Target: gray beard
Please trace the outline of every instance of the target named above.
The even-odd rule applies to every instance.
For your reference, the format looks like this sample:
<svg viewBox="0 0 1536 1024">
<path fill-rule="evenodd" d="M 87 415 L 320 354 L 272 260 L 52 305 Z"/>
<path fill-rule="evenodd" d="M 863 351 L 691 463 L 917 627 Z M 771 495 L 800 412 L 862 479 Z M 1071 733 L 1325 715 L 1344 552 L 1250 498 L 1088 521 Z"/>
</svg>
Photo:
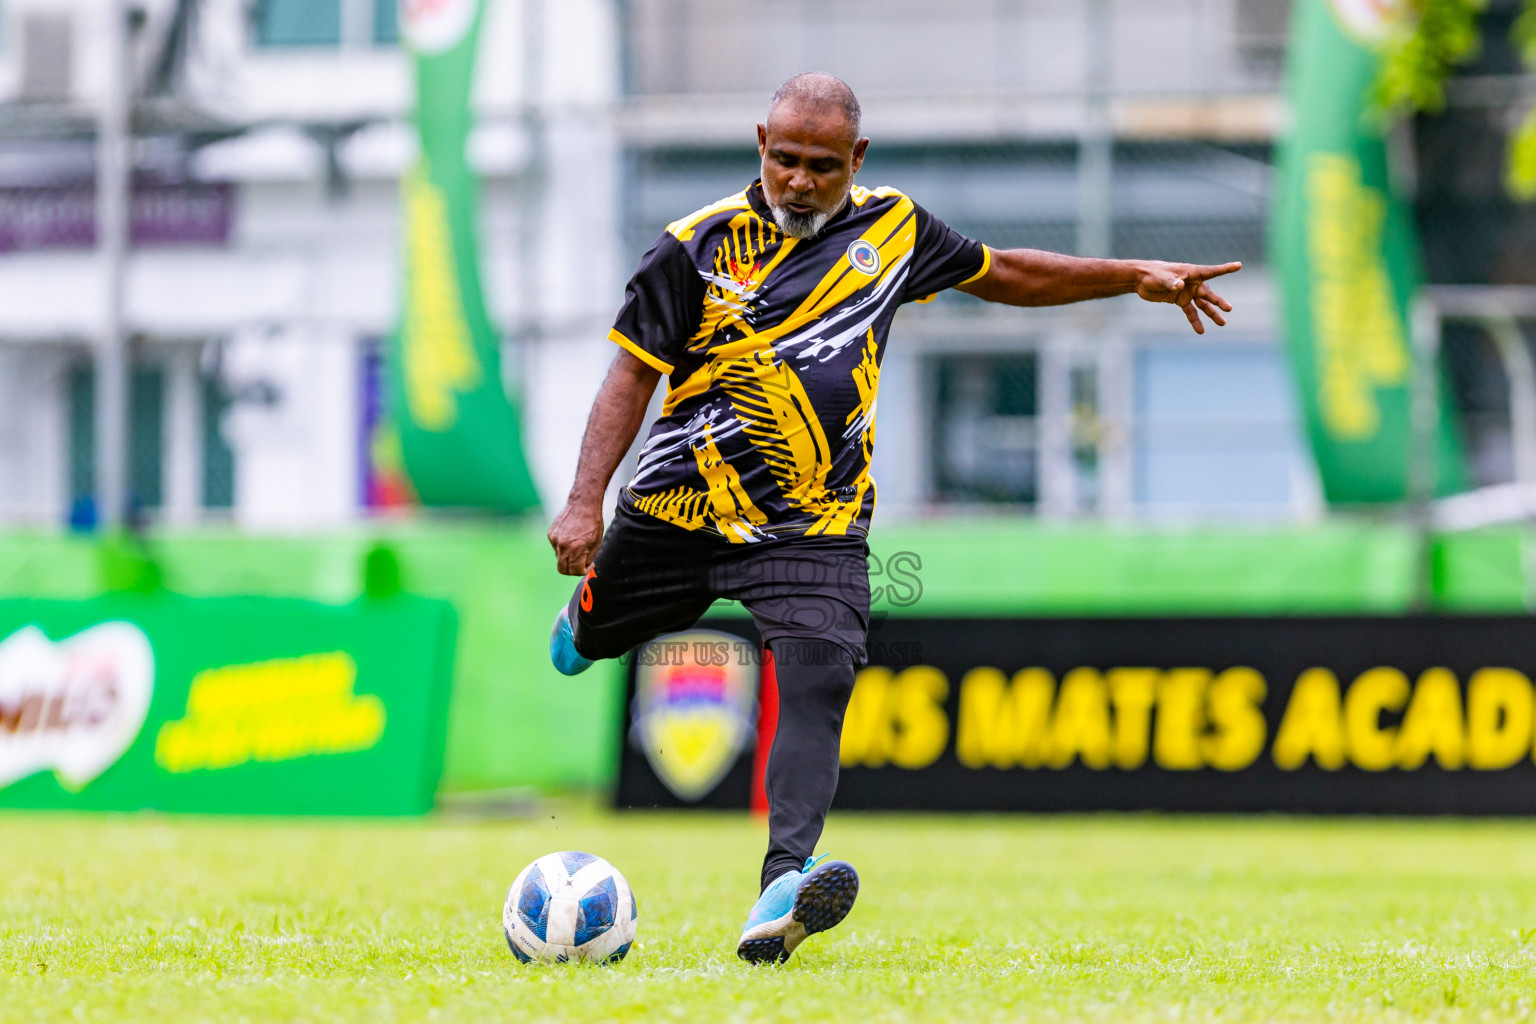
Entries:
<svg viewBox="0 0 1536 1024">
<path fill-rule="evenodd" d="M 819 211 L 805 214 L 800 214 L 774 204 L 768 203 L 778 225 L 786 236 L 801 239 L 808 239 L 817 235 L 825 226 L 834 214 Z"/>
</svg>

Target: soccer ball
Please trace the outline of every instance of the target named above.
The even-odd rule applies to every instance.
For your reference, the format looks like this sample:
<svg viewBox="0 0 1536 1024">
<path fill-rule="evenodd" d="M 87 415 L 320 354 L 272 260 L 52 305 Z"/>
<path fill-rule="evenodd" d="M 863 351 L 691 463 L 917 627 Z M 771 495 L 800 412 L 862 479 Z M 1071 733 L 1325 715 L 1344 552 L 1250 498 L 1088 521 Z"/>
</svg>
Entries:
<svg viewBox="0 0 1536 1024">
<path fill-rule="evenodd" d="M 562 852 L 545 855 L 524 868 L 513 882 L 504 905 L 503 917 L 504 933 L 513 955 L 521 962 L 578 960 L 600 963 L 616 963 L 628 953 L 636 933 L 638 913 L 634 897 L 624 877 L 606 860 L 584 852 Z"/>
</svg>

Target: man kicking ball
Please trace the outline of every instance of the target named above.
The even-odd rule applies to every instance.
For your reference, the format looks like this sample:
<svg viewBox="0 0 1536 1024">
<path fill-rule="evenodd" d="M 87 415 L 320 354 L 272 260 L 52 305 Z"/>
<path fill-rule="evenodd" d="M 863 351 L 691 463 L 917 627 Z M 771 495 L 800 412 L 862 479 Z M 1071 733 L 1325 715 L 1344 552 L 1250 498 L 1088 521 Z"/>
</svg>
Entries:
<svg viewBox="0 0 1536 1024">
<path fill-rule="evenodd" d="M 591 409 L 572 490 L 548 533 L 561 573 L 585 577 L 555 621 L 550 654 L 558 670 L 569 675 L 693 623 L 719 598 L 739 600 L 751 613 L 775 663 L 780 714 L 766 771 L 770 834 L 758 898 L 739 939 L 737 955 L 751 962 L 784 961 L 806 936 L 839 924 L 854 903 L 859 880 L 852 865 L 812 857 L 836 788 L 842 719 L 865 653 L 870 601 L 866 538 L 876 498 L 870 467 L 881 359 L 896 308 L 952 287 L 988 301 L 1024 306 L 1054 305 L 1130 293 L 1181 307 L 1196 333 L 1203 333 L 1202 313 L 1219 326 L 1232 307 L 1205 283 L 1241 265 L 1201 266 L 1137 260 L 1083 259 L 1029 249 L 995 250 L 959 234 L 895 189 L 855 186 L 869 140 L 860 136 L 860 106 L 846 83 L 814 72 L 789 79 L 773 96 L 765 123 L 757 125 L 762 177 L 738 193 L 674 222 L 641 261 L 610 336 L 620 347 Z M 664 373 L 670 387 L 605 536 L 601 503 L 610 478 L 640 428 L 653 390 Z"/>
</svg>

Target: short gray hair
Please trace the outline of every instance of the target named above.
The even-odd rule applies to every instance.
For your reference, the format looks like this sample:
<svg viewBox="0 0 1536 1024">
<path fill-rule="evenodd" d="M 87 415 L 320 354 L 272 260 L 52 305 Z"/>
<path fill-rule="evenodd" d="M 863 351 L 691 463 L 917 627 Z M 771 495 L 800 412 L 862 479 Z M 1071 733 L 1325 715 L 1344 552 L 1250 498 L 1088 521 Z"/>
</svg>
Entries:
<svg viewBox="0 0 1536 1024">
<path fill-rule="evenodd" d="M 835 109 L 843 114 L 851 129 L 853 141 L 861 137 L 861 107 L 853 91 L 845 82 L 830 74 L 819 72 L 805 72 L 789 78 L 773 94 L 768 110 L 769 119 L 781 103 L 788 101 L 823 109 Z"/>
</svg>

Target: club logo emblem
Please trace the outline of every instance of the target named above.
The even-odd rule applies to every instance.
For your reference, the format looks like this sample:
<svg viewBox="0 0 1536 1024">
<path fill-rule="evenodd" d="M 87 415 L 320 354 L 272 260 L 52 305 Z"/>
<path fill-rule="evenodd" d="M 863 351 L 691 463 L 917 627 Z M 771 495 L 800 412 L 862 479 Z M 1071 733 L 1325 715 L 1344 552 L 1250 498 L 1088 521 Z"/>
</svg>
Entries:
<svg viewBox="0 0 1536 1024">
<path fill-rule="evenodd" d="M 150 642 L 138 625 L 119 621 L 98 624 L 56 644 L 35 626 L 27 626 L 0 642 L 0 789 L 43 770 L 52 769 L 60 785 L 71 791 L 80 791 L 120 759 L 139 735 L 150 705 L 154 680 L 154 658 Z"/>
<path fill-rule="evenodd" d="M 874 277 L 879 271 L 881 266 L 881 259 L 878 249 L 870 242 L 862 238 L 852 242 L 847 251 L 847 256 L 854 269 L 868 276 Z"/>
<path fill-rule="evenodd" d="M 696 630 L 661 637 L 636 651 L 637 666 L 631 743 L 643 752 L 659 779 L 681 800 L 692 802 L 707 796 L 727 774 L 753 734 L 759 669 L 750 645 L 739 637 L 715 631 Z"/>
</svg>

